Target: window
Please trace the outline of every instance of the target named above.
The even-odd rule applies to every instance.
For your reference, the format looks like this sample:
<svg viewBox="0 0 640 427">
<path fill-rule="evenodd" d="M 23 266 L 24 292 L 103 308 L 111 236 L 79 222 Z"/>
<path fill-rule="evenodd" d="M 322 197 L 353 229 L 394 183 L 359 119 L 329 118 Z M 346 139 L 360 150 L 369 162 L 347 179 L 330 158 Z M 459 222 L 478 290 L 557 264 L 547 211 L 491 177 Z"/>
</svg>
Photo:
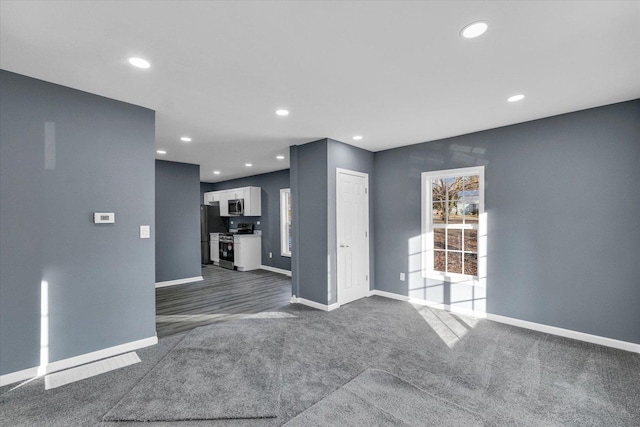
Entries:
<svg viewBox="0 0 640 427">
<path fill-rule="evenodd" d="M 280 189 L 280 207 L 281 229 L 281 255 L 284 256 L 291 257 L 292 244 L 291 235 L 291 220 L 292 216 L 291 209 L 291 204 L 290 189 Z"/>
<path fill-rule="evenodd" d="M 423 258 L 422 262 L 423 276 L 458 281 L 468 281 L 474 284 L 484 283 L 486 259 L 485 245 L 484 186 L 484 167 L 468 168 L 422 173 L 422 216 L 423 223 L 422 238 Z"/>
</svg>

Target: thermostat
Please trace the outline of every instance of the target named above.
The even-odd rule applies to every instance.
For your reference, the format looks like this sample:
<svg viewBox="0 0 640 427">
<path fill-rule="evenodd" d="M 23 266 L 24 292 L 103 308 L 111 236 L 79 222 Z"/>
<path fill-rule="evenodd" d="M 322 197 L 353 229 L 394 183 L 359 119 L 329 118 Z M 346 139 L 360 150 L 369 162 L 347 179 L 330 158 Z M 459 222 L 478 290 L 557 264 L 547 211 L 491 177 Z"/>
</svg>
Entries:
<svg viewBox="0 0 640 427">
<path fill-rule="evenodd" d="M 95 212 L 94 215 L 94 223 L 98 224 L 109 223 L 115 223 L 115 213 L 111 213 Z"/>
</svg>

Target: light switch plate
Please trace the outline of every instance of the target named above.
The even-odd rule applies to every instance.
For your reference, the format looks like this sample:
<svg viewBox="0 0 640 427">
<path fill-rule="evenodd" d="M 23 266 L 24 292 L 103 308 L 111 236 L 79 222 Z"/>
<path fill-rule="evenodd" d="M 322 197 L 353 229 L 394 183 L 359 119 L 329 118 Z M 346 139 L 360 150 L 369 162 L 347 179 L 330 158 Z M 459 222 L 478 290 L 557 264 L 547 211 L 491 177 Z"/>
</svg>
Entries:
<svg viewBox="0 0 640 427">
<path fill-rule="evenodd" d="M 148 225 L 141 225 L 140 228 L 140 239 L 146 239 L 150 238 L 150 226 Z"/>
<path fill-rule="evenodd" d="M 401 272 L 400 275 L 400 279 L 401 281 L 405 281 L 405 273 Z"/>
</svg>

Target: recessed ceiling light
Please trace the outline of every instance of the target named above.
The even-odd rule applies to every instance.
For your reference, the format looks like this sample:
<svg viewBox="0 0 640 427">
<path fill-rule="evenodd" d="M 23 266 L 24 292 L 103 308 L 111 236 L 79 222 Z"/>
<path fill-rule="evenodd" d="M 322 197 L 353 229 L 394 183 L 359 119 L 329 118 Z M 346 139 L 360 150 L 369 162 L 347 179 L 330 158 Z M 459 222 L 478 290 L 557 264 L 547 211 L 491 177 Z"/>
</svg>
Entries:
<svg viewBox="0 0 640 427">
<path fill-rule="evenodd" d="M 507 99 L 508 102 L 516 102 L 521 100 L 525 98 L 525 95 L 521 94 L 517 94 L 512 96 Z"/>
<path fill-rule="evenodd" d="M 289 115 L 289 111 L 284 109 L 280 109 L 276 111 L 276 114 L 280 116 L 285 116 Z"/>
<path fill-rule="evenodd" d="M 254 166 L 250 163 L 245 163 L 245 166 L 247 167 L 251 167 Z"/>
<path fill-rule="evenodd" d="M 358 135 L 354 136 L 353 135 L 353 140 L 362 140 L 363 138 L 362 136 Z"/>
<path fill-rule="evenodd" d="M 279 155 L 275 157 L 277 158 L 275 159 L 282 160 L 285 158 L 283 155 Z"/>
<path fill-rule="evenodd" d="M 168 153 L 164 150 L 157 150 L 157 154 L 165 154 Z"/>
<path fill-rule="evenodd" d="M 193 140 L 189 137 L 184 136 L 180 138 L 182 140 L 180 141 L 186 142 L 190 142 Z"/>
<path fill-rule="evenodd" d="M 474 38 L 479 36 L 483 34 L 487 30 L 488 26 L 487 22 L 482 21 L 478 21 L 465 26 L 461 31 L 461 36 L 465 38 Z"/>
<path fill-rule="evenodd" d="M 144 59 L 135 57 L 131 57 L 130 59 L 129 57 L 129 63 L 134 66 L 140 68 L 146 69 L 150 68 L 150 63 Z"/>
<path fill-rule="evenodd" d="M 212 172 L 214 173 L 212 174 L 219 175 L 221 172 L 217 170 L 216 170 Z"/>
</svg>

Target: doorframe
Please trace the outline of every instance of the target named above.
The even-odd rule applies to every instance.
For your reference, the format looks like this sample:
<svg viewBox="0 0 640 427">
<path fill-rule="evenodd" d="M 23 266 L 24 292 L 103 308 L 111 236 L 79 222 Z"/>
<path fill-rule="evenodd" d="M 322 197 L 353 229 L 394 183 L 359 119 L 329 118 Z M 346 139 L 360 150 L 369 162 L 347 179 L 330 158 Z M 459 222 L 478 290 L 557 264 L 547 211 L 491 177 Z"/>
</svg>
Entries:
<svg viewBox="0 0 640 427">
<path fill-rule="evenodd" d="M 338 253 L 340 243 L 338 229 L 339 225 L 340 211 L 339 186 L 339 177 L 341 173 L 360 177 L 365 179 L 366 183 L 365 182 L 366 224 L 366 247 L 365 268 L 367 280 L 367 288 L 361 298 L 369 296 L 371 284 L 370 257 L 370 207 L 369 184 L 369 174 L 367 173 L 355 171 L 343 168 L 336 168 L 336 227 L 335 231 L 336 269 L 336 301 L 339 306 L 343 304 L 341 301 L 341 293 L 339 288 Z"/>
</svg>

